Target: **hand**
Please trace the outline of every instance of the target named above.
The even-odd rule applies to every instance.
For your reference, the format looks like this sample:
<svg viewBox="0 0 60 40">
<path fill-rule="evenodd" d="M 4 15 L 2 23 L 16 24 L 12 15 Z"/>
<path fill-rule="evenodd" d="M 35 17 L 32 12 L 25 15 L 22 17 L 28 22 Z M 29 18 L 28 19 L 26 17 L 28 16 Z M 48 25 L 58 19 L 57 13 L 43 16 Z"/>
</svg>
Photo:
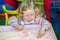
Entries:
<svg viewBox="0 0 60 40">
<path fill-rule="evenodd" d="M 24 25 L 15 25 L 14 27 L 19 30 L 23 30 L 24 29 Z"/>
<path fill-rule="evenodd" d="M 46 33 L 45 29 L 43 29 L 39 31 L 37 37 L 38 38 L 43 37 L 45 34 Z"/>
<path fill-rule="evenodd" d="M 43 37 L 45 34 L 45 32 L 39 32 L 37 36 L 37 38 Z"/>
</svg>

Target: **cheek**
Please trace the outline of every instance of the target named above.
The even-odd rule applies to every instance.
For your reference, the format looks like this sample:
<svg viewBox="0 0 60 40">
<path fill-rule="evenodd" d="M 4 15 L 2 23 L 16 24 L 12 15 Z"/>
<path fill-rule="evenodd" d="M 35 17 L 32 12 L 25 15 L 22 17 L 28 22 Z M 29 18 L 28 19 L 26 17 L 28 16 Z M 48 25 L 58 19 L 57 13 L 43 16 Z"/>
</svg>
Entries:
<svg viewBox="0 0 60 40">
<path fill-rule="evenodd" d="M 33 16 L 32 19 L 35 19 L 35 16 Z"/>
<path fill-rule="evenodd" d="M 24 19 L 28 19 L 28 17 L 24 16 L 23 17 Z"/>
<path fill-rule="evenodd" d="M 32 18 L 35 18 L 35 15 L 33 15 Z"/>
</svg>

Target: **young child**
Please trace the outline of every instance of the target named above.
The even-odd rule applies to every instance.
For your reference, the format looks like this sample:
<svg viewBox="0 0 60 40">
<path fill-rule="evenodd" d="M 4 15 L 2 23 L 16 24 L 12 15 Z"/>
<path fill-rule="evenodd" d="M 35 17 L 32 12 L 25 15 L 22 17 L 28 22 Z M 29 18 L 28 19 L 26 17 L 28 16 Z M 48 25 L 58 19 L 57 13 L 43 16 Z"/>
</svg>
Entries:
<svg viewBox="0 0 60 40">
<path fill-rule="evenodd" d="M 20 17 L 16 18 L 15 16 L 10 17 L 8 23 L 10 25 L 20 30 L 24 29 L 24 25 L 27 24 L 40 24 L 41 26 L 41 30 L 39 32 L 38 37 L 40 37 L 44 35 L 47 29 L 48 30 L 50 26 L 50 23 L 46 20 L 40 16 L 38 15 L 37 17 L 37 13 L 39 13 L 39 9 L 32 3 L 34 2 L 30 0 L 26 0 L 28 1 L 23 2 L 19 8 L 19 12 L 18 16 Z"/>
</svg>

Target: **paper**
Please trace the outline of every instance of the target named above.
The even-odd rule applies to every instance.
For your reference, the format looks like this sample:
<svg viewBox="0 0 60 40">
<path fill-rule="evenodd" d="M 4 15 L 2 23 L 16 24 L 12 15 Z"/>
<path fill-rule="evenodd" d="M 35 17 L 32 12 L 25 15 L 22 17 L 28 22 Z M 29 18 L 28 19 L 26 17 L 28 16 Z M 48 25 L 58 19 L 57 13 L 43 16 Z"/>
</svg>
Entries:
<svg viewBox="0 0 60 40">
<path fill-rule="evenodd" d="M 52 33 L 51 30 L 47 31 L 44 36 L 40 38 L 37 38 L 37 35 L 39 30 L 39 26 L 38 27 L 36 25 L 33 25 L 33 26 L 30 25 L 30 26 L 28 25 L 28 26 L 25 26 L 25 29 L 21 31 L 16 31 L 16 29 L 13 28 L 14 28 L 9 26 L 8 27 L 0 27 L 0 30 L 1 32 L 0 32 L 0 40 L 54 40 L 54 37 Z M 5 28 L 6 29 L 4 33 L 1 29 Z M 33 26 L 35 26 L 34 28 Z M 33 27 L 32 29 L 31 27 Z M 29 27 L 30 27 L 30 30 Z M 14 30 L 13 29 L 14 29 Z M 7 32 L 6 32 L 7 31 Z"/>
</svg>

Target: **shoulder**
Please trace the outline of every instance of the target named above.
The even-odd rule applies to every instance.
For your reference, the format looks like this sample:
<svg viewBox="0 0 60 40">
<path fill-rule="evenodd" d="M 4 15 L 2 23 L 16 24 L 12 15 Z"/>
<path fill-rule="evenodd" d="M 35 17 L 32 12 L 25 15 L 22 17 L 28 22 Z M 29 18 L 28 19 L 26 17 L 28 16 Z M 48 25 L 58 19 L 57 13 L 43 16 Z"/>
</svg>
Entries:
<svg viewBox="0 0 60 40">
<path fill-rule="evenodd" d="M 8 19 L 10 20 L 17 20 L 17 17 L 13 16 Z"/>
<path fill-rule="evenodd" d="M 48 22 L 48 20 L 40 16 L 37 16 L 36 18 L 37 22 Z"/>
<path fill-rule="evenodd" d="M 17 19 L 17 17 L 13 16 L 8 19 Z"/>
<path fill-rule="evenodd" d="M 14 16 L 13 16 L 9 18 L 8 21 L 9 23 L 13 21 L 17 21 L 18 19 Z"/>
</svg>

